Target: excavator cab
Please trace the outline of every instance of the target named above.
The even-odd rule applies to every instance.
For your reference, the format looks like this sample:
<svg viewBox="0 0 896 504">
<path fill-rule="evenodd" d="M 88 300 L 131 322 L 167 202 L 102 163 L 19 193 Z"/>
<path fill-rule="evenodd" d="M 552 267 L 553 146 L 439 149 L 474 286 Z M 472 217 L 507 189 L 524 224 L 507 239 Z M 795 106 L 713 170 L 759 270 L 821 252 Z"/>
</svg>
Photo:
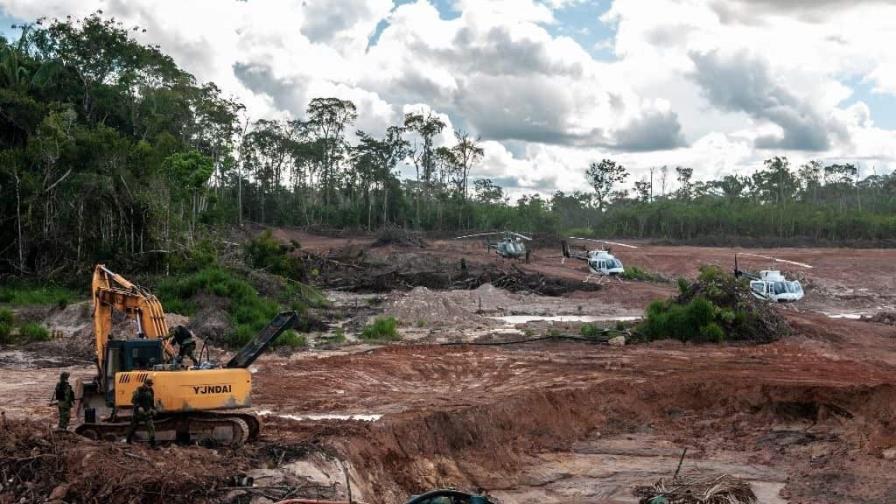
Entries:
<svg viewBox="0 0 896 504">
<path fill-rule="evenodd" d="M 157 364 L 164 362 L 164 350 L 160 339 L 136 339 L 134 340 L 111 340 L 107 342 L 105 364 L 105 397 L 108 407 L 114 406 L 115 398 L 115 374 L 119 372 L 150 370 Z"/>
</svg>

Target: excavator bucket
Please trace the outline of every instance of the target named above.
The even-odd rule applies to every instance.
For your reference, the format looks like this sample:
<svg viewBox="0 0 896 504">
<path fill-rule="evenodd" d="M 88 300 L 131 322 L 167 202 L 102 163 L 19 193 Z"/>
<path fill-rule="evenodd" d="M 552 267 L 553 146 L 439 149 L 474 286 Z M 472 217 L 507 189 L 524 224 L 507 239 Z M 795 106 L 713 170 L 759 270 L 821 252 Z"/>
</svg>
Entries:
<svg viewBox="0 0 896 504">
<path fill-rule="evenodd" d="M 226 364 L 225 368 L 246 368 L 250 366 L 266 348 L 276 340 L 284 331 L 293 327 L 298 323 L 298 314 L 294 311 L 280 313 L 260 332 L 247 344 Z"/>
</svg>

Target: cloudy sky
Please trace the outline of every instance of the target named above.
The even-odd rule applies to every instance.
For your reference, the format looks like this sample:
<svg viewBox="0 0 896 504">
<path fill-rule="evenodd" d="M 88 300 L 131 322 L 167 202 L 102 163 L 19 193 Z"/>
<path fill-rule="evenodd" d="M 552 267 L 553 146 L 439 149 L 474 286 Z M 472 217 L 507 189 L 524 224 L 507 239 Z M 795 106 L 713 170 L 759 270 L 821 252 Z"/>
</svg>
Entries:
<svg viewBox="0 0 896 504">
<path fill-rule="evenodd" d="M 201 80 L 212 81 L 247 105 L 252 118 L 300 116 L 311 97 L 334 96 L 355 101 L 361 115 L 357 126 L 374 134 L 399 121 L 404 112 L 429 108 L 446 118 L 452 126 L 482 137 L 487 156 L 473 175 L 490 177 L 513 193 L 584 189 L 583 171 L 590 161 L 610 156 L 632 170 L 632 182 L 645 176 L 652 165 L 691 165 L 699 179 L 734 173 L 750 174 L 769 156 L 786 155 L 796 164 L 811 159 L 857 161 L 866 175 L 896 170 L 896 50 L 892 50 L 896 23 L 896 0 L 273 0 L 156 0 L 0 0 L 0 33 L 12 34 L 9 24 L 42 16 L 83 16 L 97 10 L 148 30 L 139 37 L 161 47 Z M 440 142 L 451 143 L 454 137 L 447 131 Z"/>
</svg>

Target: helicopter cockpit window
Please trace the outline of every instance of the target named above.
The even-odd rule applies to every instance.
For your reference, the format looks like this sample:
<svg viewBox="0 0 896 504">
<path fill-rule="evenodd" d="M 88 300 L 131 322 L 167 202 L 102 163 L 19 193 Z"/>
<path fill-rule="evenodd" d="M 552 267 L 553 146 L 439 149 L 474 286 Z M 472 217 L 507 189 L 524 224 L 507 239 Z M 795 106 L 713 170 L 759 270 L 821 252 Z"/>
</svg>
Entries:
<svg viewBox="0 0 896 504">
<path fill-rule="evenodd" d="M 796 294 L 802 293 L 802 289 L 800 283 L 796 281 L 786 282 L 787 293 Z"/>
<path fill-rule="evenodd" d="M 751 286 L 752 290 L 758 294 L 764 295 L 765 293 L 766 287 L 764 282 L 751 282 Z"/>
<path fill-rule="evenodd" d="M 615 259 L 609 259 L 611 260 L 607 260 L 607 268 L 609 269 L 613 269 L 622 267 L 621 263 L 619 260 Z"/>
<path fill-rule="evenodd" d="M 787 282 L 773 282 L 773 293 L 777 295 L 782 294 L 788 293 L 788 287 Z"/>
</svg>

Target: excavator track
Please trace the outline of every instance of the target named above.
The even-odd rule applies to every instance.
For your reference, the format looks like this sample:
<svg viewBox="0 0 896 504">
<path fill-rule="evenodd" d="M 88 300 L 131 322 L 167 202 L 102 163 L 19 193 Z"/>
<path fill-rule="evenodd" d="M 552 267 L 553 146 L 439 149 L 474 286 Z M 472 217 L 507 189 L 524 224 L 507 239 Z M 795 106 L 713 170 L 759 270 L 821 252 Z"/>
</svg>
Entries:
<svg viewBox="0 0 896 504">
<path fill-rule="evenodd" d="M 257 439 L 260 431 L 260 423 L 255 415 L 248 413 L 229 413 L 197 412 L 189 414 L 160 415 L 154 419 L 156 439 L 161 444 L 169 443 L 188 444 L 194 443 L 236 447 Z M 84 423 L 78 426 L 74 432 L 91 439 L 110 441 L 121 441 L 125 439 L 130 425 L 130 418 L 120 418 L 115 422 Z M 135 440 L 144 441 L 148 436 L 141 425 L 136 432 Z"/>
</svg>

